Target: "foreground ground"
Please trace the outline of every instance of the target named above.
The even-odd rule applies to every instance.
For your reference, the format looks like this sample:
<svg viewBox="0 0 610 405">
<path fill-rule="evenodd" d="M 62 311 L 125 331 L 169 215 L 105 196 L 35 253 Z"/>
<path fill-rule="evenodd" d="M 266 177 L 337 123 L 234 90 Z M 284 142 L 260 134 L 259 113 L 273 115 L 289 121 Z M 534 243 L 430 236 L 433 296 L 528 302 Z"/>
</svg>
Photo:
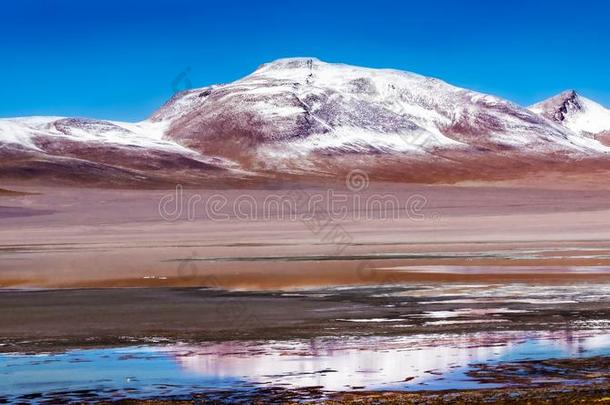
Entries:
<svg viewBox="0 0 610 405">
<path fill-rule="evenodd" d="M 90 347 L 113 347 L 144 344 L 312 339 L 320 337 L 453 335 L 514 331 L 556 331 L 569 343 L 573 332 L 600 333 L 610 328 L 610 191 L 598 190 L 473 186 L 463 187 L 378 184 L 361 189 L 345 188 L 296 187 L 292 190 L 182 190 L 178 191 L 112 190 L 3 186 L 0 201 L 0 352 L 41 352 Z M 323 399 L 331 403 L 591 403 L 608 401 L 607 356 L 554 364 L 552 369 L 587 384 L 558 383 L 544 373 L 545 384 L 531 384 L 521 378 L 545 372 L 543 360 L 517 366 L 503 361 L 502 368 L 482 368 L 470 377 L 482 380 L 496 379 L 515 369 L 522 370 L 504 382 L 512 388 L 411 393 L 389 392 L 325 392 Z M 260 390 L 249 394 L 248 400 L 287 402 L 305 398 L 322 399 L 316 390 Z M 340 203 L 331 210 L 298 205 L 295 213 L 282 207 L 286 200 L 320 195 L 324 202 L 337 197 Z M 183 403 L 205 403 L 206 397 L 192 391 L 197 400 Z M 80 400 L 103 402 L 106 398 L 84 397 Z M 364 201 L 383 201 L 369 206 L 355 205 Z"/>
<path fill-rule="evenodd" d="M 540 388 L 532 387 L 526 389 L 518 388 L 453 392 L 415 393 L 398 393 L 394 392 L 376 393 L 342 394 L 326 400 L 318 399 L 312 400 L 318 403 L 323 403 L 327 405 L 339 405 L 352 404 L 371 405 L 375 404 L 438 405 L 446 404 L 457 405 L 502 404 L 558 405 L 569 404 L 604 404 L 610 401 L 610 383 L 587 387 L 576 387 L 554 386 Z M 288 404 L 297 404 L 306 401 L 298 392 L 277 392 L 273 393 L 267 393 L 248 399 L 248 403 L 257 404 L 279 403 Z M 156 405 L 191 405 L 214 403 L 214 401 L 202 396 L 192 400 L 165 400 L 100 402 L 100 403 Z"/>
</svg>

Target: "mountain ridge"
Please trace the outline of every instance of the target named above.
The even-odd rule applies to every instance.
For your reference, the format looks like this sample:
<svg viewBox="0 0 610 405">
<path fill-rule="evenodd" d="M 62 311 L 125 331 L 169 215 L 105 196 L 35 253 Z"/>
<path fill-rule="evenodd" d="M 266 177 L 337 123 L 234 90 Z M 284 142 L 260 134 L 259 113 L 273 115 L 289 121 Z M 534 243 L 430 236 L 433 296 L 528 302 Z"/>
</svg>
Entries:
<svg viewBox="0 0 610 405">
<path fill-rule="evenodd" d="M 261 65 L 253 73 L 233 82 L 188 90 L 175 94 L 146 120 L 138 123 L 59 117 L 39 117 L 0 119 L 0 178 L 48 176 L 47 169 L 55 179 L 83 173 L 88 180 L 103 182 L 106 171 L 112 182 L 218 182 L 259 178 L 275 179 L 287 176 L 331 176 L 358 166 L 384 177 L 401 179 L 396 175 L 408 167 L 438 173 L 430 178 L 429 173 L 411 174 L 404 181 L 436 182 L 446 177 L 449 181 L 476 178 L 480 161 L 493 168 L 487 175 L 501 177 L 513 171 L 520 173 L 524 163 L 533 170 L 547 170 L 566 163 L 592 159 L 606 161 L 609 151 L 606 132 L 590 133 L 581 128 L 606 128 L 602 106 L 573 92 L 566 92 L 527 108 L 495 96 L 457 87 L 438 79 L 392 69 L 376 69 L 326 63 L 314 58 L 285 58 Z"/>
</svg>

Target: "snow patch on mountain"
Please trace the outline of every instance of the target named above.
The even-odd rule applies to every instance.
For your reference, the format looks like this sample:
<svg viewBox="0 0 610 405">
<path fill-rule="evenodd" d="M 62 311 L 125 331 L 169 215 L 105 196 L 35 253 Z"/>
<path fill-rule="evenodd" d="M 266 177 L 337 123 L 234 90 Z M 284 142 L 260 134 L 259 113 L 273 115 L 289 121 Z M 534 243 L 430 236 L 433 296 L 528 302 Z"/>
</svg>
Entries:
<svg viewBox="0 0 610 405">
<path fill-rule="evenodd" d="M 162 139 L 169 123 L 165 122 L 158 122 L 144 121 L 136 123 L 130 123 L 114 121 L 107 121 L 79 118 L 53 117 L 19 117 L 21 118 L 0 119 L 0 144 L 15 145 L 27 149 L 41 151 L 36 142 L 36 138 L 45 138 L 57 141 L 66 140 L 84 143 L 98 143 L 123 147 L 147 148 L 185 153 L 195 153 L 173 141 Z"/>
<path fill-rule="evenodd" d="M 38 128 L 46 126 L 47 124 L 55 119 L 62 119 L 59 117 L 28 117 L 26 118 L 0 119 L 0 147 L 2 144 L 9 145 L 13 145 L 28 149 L 40 151 L 34 142 L 33 138 L 41 131 Z"/>
<path fill-rule="evenodd" d="M 447 137 L 439 131 L 439 124 L 449 124 L 449 119 L 441 114 L 426 98 L 427 93 L 441 88 L 457 91 L 460 90 L 441 81 L 411 73 L 388 69 L 377 69 L 357 67 L 341 64 L 329 64 L 314 58 L 291 58 L 277 61 L 261 66 L 254 73 L 238 82 L 251 86 L 246 92 L 250 94 L 270 94 L 274 92 L 293 92 L 309 111 L 315 111 L 321 107 L 316 101 L 322 99 L 330 89 L 333 93 L 331 97 L 343 100 L 348 106 L 352 105 L 358 116 L 363 117 L 366 104 L 378 106 L 415 125 L 405 128 L 376 130 L 374 122 L 363 127 L 352 122 L 332 122 L 321 114 L 316 117 L 329 129 L 328 133 L 317 133 L 309 138 L 297 141 L 294 145 L 308 150 L 344 148 L 349 151 L 375 151 L 418 152 L 423 148 L 467 146 L 463 143 Z M 262 111 L 273 110 L 276 106 L 263 104 L 259 107 Z M 412 89 L 411 97 L 405 97 L 404 88 Z M 270 82 L 275 83 L 274 87 L 257 87 Z"/>
<path fill-rule="evenodd" d="M 377 132 L 359 128 L 345 126 L 334 129 L 331 133 L 325 134 L 316 134 L 306 139 L 294 141 L 291 146 L 293 151 L 297 153 L 306 153 L 318 150 L 338 150 L 350 152 L 385 152 L 389 153 L 394 152 L 402 152 L 419 153 L 423 152 L 425 147 L 441 146 L 445 146 L 449 144 L 460 146 L 460 143 L 451 140 L 447 138 L 437 136 L 424 130 L 414 131 L 407 133 L 387 133 L 382 136 Z"/>
</svg>

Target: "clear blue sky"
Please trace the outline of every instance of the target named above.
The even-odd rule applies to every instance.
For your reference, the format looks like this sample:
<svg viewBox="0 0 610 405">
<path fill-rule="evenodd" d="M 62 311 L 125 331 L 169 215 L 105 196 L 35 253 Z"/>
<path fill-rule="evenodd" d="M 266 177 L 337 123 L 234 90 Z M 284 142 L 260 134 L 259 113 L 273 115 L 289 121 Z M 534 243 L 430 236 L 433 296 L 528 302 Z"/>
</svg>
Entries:
<svg viewBox="0 0 610 405">
<path fill-rule="evenodd" d="M 27 115 L 60 115 L 129 120 L 142 120 L 171 95 L 173 88 L 184 86 L 187 82 L 172 84 L 188 67 L 187 79 L 195 87 L 235 80 L 249 73 L 262 63 L 282 57 L 297 56 L 315 56 L 323 60 L 375 67 L 391 67 L 437 77 L 457 85 L 495 94 L 525 105 L 572 87 L 610 107 L 610 1 L 524 1 L 386 1 L 350 1 L 314 0 L 226 1 L 38 0 L 3 1 L 0 8 L 0 117 Z"/>
</svg>

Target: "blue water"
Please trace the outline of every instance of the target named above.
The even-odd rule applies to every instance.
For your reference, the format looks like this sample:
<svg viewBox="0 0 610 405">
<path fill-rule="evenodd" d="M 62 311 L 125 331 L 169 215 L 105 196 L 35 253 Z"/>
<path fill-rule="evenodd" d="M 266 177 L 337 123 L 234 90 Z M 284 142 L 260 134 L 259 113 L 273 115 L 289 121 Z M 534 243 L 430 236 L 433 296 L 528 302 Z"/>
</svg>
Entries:
<svg viewBox="0 0 610 405">
<path fill-rule="evenodd" d="M 157 351 L 150 347 L 85 350 L 75 350 L 64 353 L 33 355 L 0 355 L 0 391 L 10 398 L 35 393 L 72 392 L 82 390 L 105 391 L 124 397 L 143 398 L 151 396 L 169 396 L 185 394 L 187 387 L 218 388 L 237 388 L 242 383 L 239 379 L 231 376 L 203 375 L 184 372 L 169 353 Z"/>
<path fill-rule="evenodd" d="M 259 387 L 277 386 L 294 388 L 320 386 L 329 391 L 360 389 L 434 390 L 439 389 L 492 387 L 470 379 L 466 376 L 471 364 L 604 355 L 610 355 L 610 331 L 565 331 L 561 332 L 505 332 L 450 335 L 426 335 L 406 337 L 320 338 L 311 340 L 219 343 L 194 346 L 185 344 L 70 351 L 51 354 L 0 354 L 0 397 L 10 402 L 16 402 L 24 398 L 32 402 L 56 399 L 82 400 L 97 395 L 96 399 L 187 397 L 199 392 L 207 393 L 226 390 L 241 392 L 252 391 Z"/>
</svg>

